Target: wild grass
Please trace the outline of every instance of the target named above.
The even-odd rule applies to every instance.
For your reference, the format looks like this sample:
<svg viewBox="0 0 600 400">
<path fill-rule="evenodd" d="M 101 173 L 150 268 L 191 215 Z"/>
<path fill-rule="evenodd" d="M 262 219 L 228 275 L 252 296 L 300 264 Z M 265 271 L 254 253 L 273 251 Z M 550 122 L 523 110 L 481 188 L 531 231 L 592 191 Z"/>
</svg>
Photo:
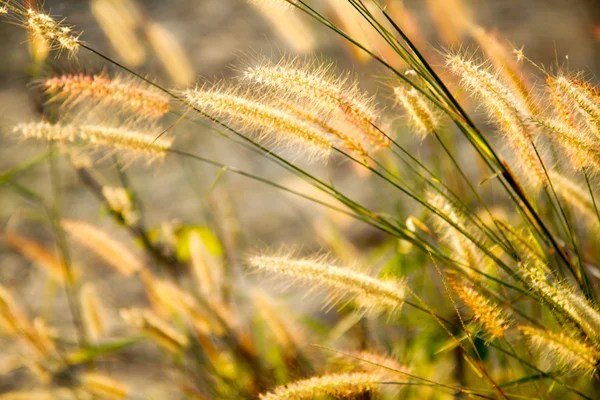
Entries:
<svg viewBox="0 0 600 400">
<path fill-rule="evenodd" d="M 600 168 L 600 93 L 594 82 L 578 74 L 544 68 L 475 24 L 460 1 L 447 2 L 460 22 L 446 23 L 432 1 L 428 4 L 442 34 L 454 38 L 469 34 L 484 51 L 441 50 L 440 68 L 429 62 L 389 9 L 369 0 L 344 0 L 344 7 L 331 12 L 315 3 L 282 0 L 274 12 L 261 0 L 255 4 L 281 34 L 281 18 L 291 12 L 294 30 L 303 31 L 315 23 L 350 46 L 357 61 L 377 63 L 390 105 L 386 110 L 354 74 L 338 71 L 334 64 L 312 58 L 259 59 L 236 68 L 237 78 L 184 88 L 190 66 L 172 36 L 142 16 L 133 2 L 94 1 L 91 9 L 124 62 L 112 59 L 63 20 L 19 1 L 1 0 L 0 18 L 25 28 L 33 45 L 33 81 L 43 99 L 38 120 L 17 122 L 7 133 L 18 147 L 22 138 L 45 143 L 49 151 L 0 173 L 0 189 L 18 195 L 40 213 L 26 223 L 48 226 L 54 242 L 51 246 L 20 233 L 21 225 L 9 220 L 1 239 L 31 264 L 40 266 L 51 279 L 41 301 L 53 303 L 63 287 L 71 326 L 51 327 L 65 317 L 47 311 L 33 317 L 19 305 L 25 301 L 7 282 L 0 285 L 0 333 L 15 352 L 0 367 L 6 375 L 27 371 L 27 378 L 0 399 L 151 398 L 143 386 L 117 371 L 130 355 L 140 351 L 169 376 L 166 398 L 212 399 L 415 398 L 458 398 L 511 399 L 594 398 L 600 387 L 600 312 L 598 306 L 598 172 Z M 324 251 L 311 254 L 245 249 L 236 239 L 237 225 L 222 200 L 210 206 L 216 216 L 210 226 L 162 224 L 151 226 L 125 167 L 142 158 L 149 169 L 171 168 L 170 160 L 185 160 L 222 169 L 210 189 L 225 175 L 237 174 L 303 198 L 386 237 L 376 248 L 356 248 L 334 227 Z M 205 155 L 193 153 L 179 141 L 177 127 L 184 125 L 223 137 L 306 183 L 312 190 L 300 190 Z M 65 157 L 85 188 L 101 202 L 106 214 L 138 243 L 137 251 L 91 223 L 72 219 L 61 199 L 59 160 Z M 92 255 L 117 276 L 113 291 L 126 279 L 139 287 L 144 297 L 136 303 L 116 305 L 100 294 L 90 270 L 74 262 L 81 254 Z M 119 43 L 119 31 L 134 33 L 142 26 L 177 89 L 171 89 L 142 74 L 140 65 L 146 56 L 135 39 Z M 381 208 L 345 191 L 327 172 L 343 163 L 354 167 L 352 179 L 358 186 L 363 178 L 378 182 L 377 197 L 390 200 Z M 105 62 L 107 72 L 59 74 L 47 72 L 50 52 Z M 49 164 L 50 196 L 27 184 L 23 173 Z M 278 302 L 267 287 L 274 281 L 284 281 L 291 292 L 306 291 L 304 300 Z M 329 314 L 329 319 L 298 315 L 317 300 Z M 99 164 L 108 163 L 119 176 L 119 185 L 109 184 Z M 315 41 L 309 33 L 295 46 L 298 53 L 310 53 Z M 486 114 L 489 124 L 480 124 L 472 112 Z M 449 83 L 469 93 L 469 100 L 449 88 Z M 355 34 L 350 20 L 360 20 L 362 34 Z M 447 83 L 439 75 L 443 69 L 457 79 Z M 313 226 L 330 226 L 331 222 L 316 219 Z M 429 150 L 420 155 L 410 149 L 417 147 Z M 175 206 L 186 199 L 172 199 Z"/>
</svg>

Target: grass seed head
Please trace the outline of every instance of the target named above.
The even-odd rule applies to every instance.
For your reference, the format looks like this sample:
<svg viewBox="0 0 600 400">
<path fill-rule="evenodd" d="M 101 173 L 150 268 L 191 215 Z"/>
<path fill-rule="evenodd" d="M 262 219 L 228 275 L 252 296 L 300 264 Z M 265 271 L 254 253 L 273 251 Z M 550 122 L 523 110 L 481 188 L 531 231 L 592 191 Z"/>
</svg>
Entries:
<svg viewBox="0 0 600 400">
<path fill-rule="evenodd" d="M 277 273 L 306 283 L 316 287 L 320 286 L 330 290 L 331 299 L 334 303 L 349 295 L 363 308 L 379 311 L 385 311 L 392 314 L 397 313 L 403 305 L 405 293 L 404 285 L 401 280 L 393 279 L 384 280 L 372 277 L 363 273 L 356 272 L 349 268 L 344 268 L 333 265 L 324 257 L 316 257 L 305 259 L 295 259 L 288 256 L 253 256 L 248 259 L 249 264 L 253 267 L 263 271 Z"/>
<path fill-rule="evenodd" d="M 288 148 L 307 155 L 309 159 L 326 160 L 331 152 L 332 144 L 321 130 L 286 111 L 267 105 L 259 99 L 255 99 L 250 92 L 239 95 L 236 90 L 214 88 L 210 89 L 197 88 L 184 91 L 183 95 L 189 103 L 203 111 L 220 118 L 225 118 L 230 122 L 240 128 L 248 131 L 260 133 L 258 140 L 266 144 L 272 144 L 277 147 Z"/>
<path fill-rule="evenodd" d="M 369 393 L 376 393 L 379 388 L 379 383 L 382 379 L 381 375 L 374 373 L 348 373 L 346 374 L 333 374 L 315 377 L 297 381 L 276 388 L 272 391 L 259 396 L 259 400 L 309 400 L 322 397 L 343 398 L 352 398 Z"/>
</svg>

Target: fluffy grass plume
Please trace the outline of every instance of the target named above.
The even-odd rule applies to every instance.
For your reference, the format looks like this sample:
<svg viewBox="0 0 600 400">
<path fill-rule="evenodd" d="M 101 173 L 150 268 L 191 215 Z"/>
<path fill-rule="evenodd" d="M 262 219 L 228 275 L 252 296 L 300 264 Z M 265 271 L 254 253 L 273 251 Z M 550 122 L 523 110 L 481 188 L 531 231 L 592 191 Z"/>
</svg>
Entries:
<svg viewBox="0 0 600 400">
<path fill-rule="evenodd" d="M 447 65 L 451 71 L 460 77 L 462 83 L 481 103 L 486 109 L 490 117 L 495 121 L 506 138 L 516 158 L 516 164 L 532 186 L 540 186 L 545 185 L 546 180 L 543 166 L 534 146 L 534 137 L 531 133 L 531 127 L 527 124 L 528 113 L 527 109 L 512 92 L 487 65 L 476 62 L 459 53 L 446 55 Z"/>
<path fill-rule="evenodd" d="M 99 148 L 122 152 L 125 156 L 136 157 L 144 157 L 150 161 L 158 159 L 163 159 L 170 148 L 172 143 L 172 139 L 161 137 L 157 139 L 155 135 L 150 135 L 140 131 L 130 130 L 124 127 L 115 128 L 99 125 L 53 124 L 45 122 L 23 123 L 16 125 L 13 129 L 13 133 L 18 135 L 25 139 L 33 139 L 85 145 L 94 148 Z"/>
<path fill-rule="evenodd" d="M 333 116 L 337 119 L 347 120 L 356 126 L 362 137 L 381 148 L 390 147 L 391 141 L 377 129 L 378 113 L 372 97 L 360 89 L 357 82 L 352 79 L 348 73 L 340 75 L 336 73 L 332 64 L 320 64 L 308 62 L 302 63 L 297 60 L 283 59 L 277 63 L 262 61 L 253 66 L 247 67 L 243 70 L 244 78 L 261 85 L 279 91 L 284 98 L 296 101 L 307 101 L 322 113 Z"/>
<path fill-rule="evenodd" d="M 310 400 L 323 397 L 342 398 L 354 398 L 369 393 L 377 393 L 382 376 L 376 373 L 356 373 L 338 374 L 332 374 L 296 381 L 286 385 L 278 387 L 272 391 L 259 396 L 260 400 Z"/>
<path fill-rule="evenodd" d="M 92 225 L 80 221 L 68 220 L 64 220 L 62 224 L 65 230 L 70 234 L 73 239 L 93 252 L 122 274 L 127 277 L 144 268 L 144 263 L 126 247 L 112 238 L 106 233 Z"/>
<path fill-rule="evenodd" d="M 50 49 L 60 51 L 67 51 L 70 56 L 74 56 L 79 50 L 82 42 L 80 40 L 80 33 L 75 32 L 72 26 L 65 23 L 65 20 L 57 20 L 47 13 L 29 7 L 28 3 L 22 4 L 21 2 L 2 0 L 0 3 L 0 16 L 5 14 L 27 29 L 32 41 L 42 42 Z"/>
<path fill-rule="evenodd" d="M 216 87 L 211 89 L 196 88 L 184 91 L 183 95 L 191 105 L 220 118 L 225 118 L 233 124 L 247 131 L 260 133 L 259 140 L 265 143 L 271 143 L 278 147 L 288 148 L 307 155 L 309 159 L 327 160 L 331 151 L 332 144 L 321 130 L 286 111 L 271 106 L 253 97 L 251 91 L 241 94 L 234 89 L 229 89 Z"/>
<path fill-rule="evenodd" d="M 66 268 L 62 262 L 54 253 L 44 246 L 37 242 L 13 232 L 6 232 L 2 237 L 8 245 L 20 253 L 26 258 L 49 273 L 52 278 L 60 282 L 63 282 L 67 274 Z"/>
<path fill-rule="evenodd" d="M 68 74 L 46 79 L 41 84 L 45 91 L 68 104 L 77 103 L 85 99 L 117 107 L 124 112 L 134 114 L 138 116 L 152 118 L 160 118 L 170 110 L 169 99 L 166 95 L 141 81 L 130 78 L 118 77 L 112 78 L 105 74 Z"/>
<path fill-rule="evenodd" d="M 332 302 L 337 302 L 349 295 L 356 303 L 365 308 L 380 311 L 386 311 L 393 314 L 399 311 L 404 301 L 405 291 L 402 281 L 395 279 L 380 280 L 363 273 L 357 272 L 350 268 L 345 268 L 332 265 L 326 257 L 315 257 L 303 259 L 295 259 L 289 256 L 272 256 L 261 255 L 249 257 L 248 262 L 254 268 L 268 272 L 280 274 L 305 283 L 314 287 L 323 287 L 329 290 Z"/>
<path fill-rule="evenodd" d="M 96 342 L 105 334 L 105 324 L 104 311 L 97 293 L 95 286 L 90 282 L 86 282 L 82 287 L 79 293 L 82 312 L 82 318 L 86 328 L 86 332 L 91 339 Z"/>
<path fill-rule="evenodd" d="M 176 329 L 170 324 L 156 315 L 151 310 L 134 308 L 132 309 L 123 309 L 120 313 L 122 318 L 129 324 L 139 329 L 143 332 L 150 338 L 166 350 L 172 353 L 180 353 L 188 346 L 189 342 L 187 337 Z"/>
<path fill-rule="evenodd" d="M 576 338 L 563 333 L 557 333 L 551 332 L 545 329 L 539 329 L 520 325 L 519 329 L 529 340 L 532 346 L 540 351 L 546 356 L 561 366 L 573 372 L 581 372 L 593 374 L 597 367 L 600 360 L 600 349 L 596 346 L 583 342 Z"/>
<path fill-rule="evenodd" d="M 577 212 L 581 214 L 590 225 L 597 225 L 599 221 L 592 198 L 587 187 L 581 186 L 568 177 L 552 171 L 549 175 L 556 193 L 570 206 L 574 208 Z"/>
<path fill-rule="evenodd" d="M 504 338 L 507 327 L 512 323 L 509 319 L 498 305 L 490 299 L 477 290 L 474 286 L 459 278 L 449 277 L 448 280 L 452 288 L 456 294 L 473 313 L 475 320 L 490 334 L 492 338 Z"/>
<path fill-rule="evenodd" d="M 402 86 L 394 87 L 394 93 L 397 103 L 401 105 L 409 118 L 409 120 L 415 131 L 422 137 L 435 131 L 438 126 L 438 118 L 424 98 L 415 88 L 407 88 Z"/>
</svg>

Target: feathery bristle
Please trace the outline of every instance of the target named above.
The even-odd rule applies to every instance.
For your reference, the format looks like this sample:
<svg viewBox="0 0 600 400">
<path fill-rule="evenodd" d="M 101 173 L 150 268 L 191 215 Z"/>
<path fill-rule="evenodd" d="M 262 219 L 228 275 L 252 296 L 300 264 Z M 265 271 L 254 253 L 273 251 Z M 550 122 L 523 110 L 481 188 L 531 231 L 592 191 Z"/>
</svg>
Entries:
<svg viewBox="0 0 600 400">
<path fill-rule="evenodd" d="M 394 87 L 394 94 L 397 102 L 401 104 L 409 117 L 412 125 L 416 131 L 421 137 L 425 137 L 428 134 L 433 132 L 437 129 L 438 123 L 437 118 L 424 98 L 415 88 L 408 89 L 402 86 Z"/>
<path fill-rule="evenodd" d="M 339 147 L 355 155 L 363 158 L 368 156 L 368 152 L 359 140 L 356 139 L 343 131 L 345 127 L 344 124 L 339 121 L 328 121 L 327 119 L 321 118 L 314 112 L 301 110 L 298 106 L 279 101 L 278 102 L 280 106 L 295 116 L 307 122 L 316 126 L 326 134 L 331 136 L 337 140 Z"/>
<path fill-rule="evenodd" d="M 264 86 L 276 90 L 281 93 L 284 99 L 290 99 L 294 101 L 310 101 L 313 106 L 325 115 L 334 115 L 339 119 L 344 119 L 350 122 L 360 129 L 361 136 L 380 148 L 390 147 L 391 141 L 376 128 L 378 116 L 371 97 L 359 89 L 357 82 L 350 80 L 349 76 L 343 75 L 336 77 L 332 73 L 333 65 L 320 65 L 316 67 L 309 65 L 295 66 L 296 62 L 285 59 L 276 64 L 264 62 L 254 67 L 247 67 L 243 72 L 245 78 Z"/>
<path fill-rule="evenodd" d="M 43 88 L 49 93 L 67 101 L 75 103 L 85 99 L 93 100 L 110 105 L 118 107 L 126 112 L 131 112 L 143 117 L 160 118 L 170 110 L 168 97 L 150 86 L 143 84 L 139 81 L 117 77 L 111 78 L 104 74 L 89 75 L 83 74 L 75 75 L 74 74 L 45 79 L 42 84 Z"/>
<path fill-rule="evenodd" d="M 506 329 L 511 322 L 498 305 L 478 291 L 474 286 L 462 280 L 449 277 L 448 282 L 459 298 L 472 310 L 474 317 L 493 338 L 504 338 Z"/>
<path fill-rule="evenodd" d="M 574 168 L 579 169 L 586 167 L 596 172 L 600 172 L 600 145 L 597 139 L 587 132 L 574 125 L 566 123 L 562 120 L 536 121 L 541 126 L 551 139 L 559 145 L 568 156 Z"/>
<path fill-rule="evenodd" d="M 519 329 L 524 335 L 528 337 L 532 346 L 540 350 L 549 358 L 572 372 L 583 372 L 589 374 L 594 374 L 600 360 L 600 350 L 596 347 L 585 343 L 574 337 L 569 336 L 563 333 L 555 333 L 545 330 L 520 325 Z"/>
<path fill-rule="evenodd" d="M 135 255 L 119 242 L 113 239 L 107 234 L 99 229 L 89 224 L 83 222 L 70 220 L 63 220 L 62 224 L 65 230 L 71 235 L 73 239 L 93 252 L 104 260 L 122 274 L 129 276 L 145 267 L 142 261 Z"/>
<path fill-rule="evenodd" d="M 75 55 L 79 49 L 81 42 L 79 38 L 80 34 L 74 32 L 73 27 L 63 24 L 64 20 L 58 21 L 53 18 L 49 15 L 39 11 L 30 8 L 26 10 L 20 10 L 16 8 L 14 10 L 19 14 L 23 21 L 24 26 L 35 36 L 42 38 L 48 42 L 52 48 L 59 50 L 67 50 L 71 56 Z"/>
<path fill-rule="evenodd" d="M 3 237 L 7 244 L 23 255 L 23 256 L 48 272 L 52 278 L 60 282 L 64 281 L 67 274 L 64 264 L 50 251 L 42 245 L 30 239 L 13 232 L 6 232 Z"/>
<path fill-rule="evenodd" d="M 573 79 L 563 75 L 548 78 L 549 85 L 563 101 L 571 106 L 571 109 L 575 110 L 583 120 L 589 131 L 593 133 L 596 137 L 600 139 L 600 95 L 596 89 L 580 79 Z"/>
<path fill-rule="evenodd" d="M 547 184 L 543 166 L 535 149 L 530 127 L 526 123 L 527 110 L 515 96 L 496 75 L 490 72 L 487 66 L 479 64 L 467 59 L 462 54 L 447 54 L 447 64 L 452 72 L 460 76 L 463 84 L 479 99 L 486 108 L 490 117 L 494 119 L 507 139 L 518 161 L 518 165 L 524 176 L 528 178 L 531 185 L 535 187 Z"/>
<path fill-rule="evenodd" d="M 172 139 L 160 138 L 137 131 L 128 130 L 124 128 L 114 128 L 97 125 L 88 125 L 52 124 L 44 122 L 36 123 L 21 123 L 13 128 L 13 133 L 18 134 L 25 139 L 52 140 L 68 143 L 79 143 L 107 149 L 120 150 L 127 154 L 134 156 L 143 156 L 151 160 L 164 158 L 172 143 Z"/>
<path fill-rule="evenodd" d="M 271 392 L 259 396 L 260 400 L 309 400 L 322 397 L 345 398 L 351 398 L 368 393 L 376 393 L 379 389 L 379 383 L 382 379 L 381 375 L 374 373 L 348 373 L 346 374 L 333 374 L 315 377 L 290 383 L 276 388 Z"/>
<path fill-rule="evenodd" d="M 232 123 L 251 132 L 261 132 L 260 140 L 268 143 L 281 144 L 287 147 L 296 148 L 301 147 L 302 151 L 306 151 L 310 158 L 326 160 L 331 152 L 332 144 L 320 130 L 287 112 L 264 104 L 260 101 L 252 99 L 249 92 L 242 96 L 237 94 L 233 91 L 214 89 L 207 90 L 203 89 L 185 90 L 183 94 L 190 104 L 202 110 L 227 119 Z"/>
<path fill-rule="evenodd" d="M 130 309 L 126 310 L 121 310 L 120 314 L 125 321 L 134 326 L 140 329 L 158 344 L 162 346 L 164 349 L 173 353 L 178 353 L 187 347 L 189 343 L 188 338 L 149 310 L 145 309 Z"/>
<path fill-rule="evenodd" d="M 325 287 L 332 290 L 332 299 L 340 299 L 347 295 L 351 295 L 356 302 L 363 307 L 391 313 L 395 313 L 399 311 L 404 301 L 405 290 L 402 281 L 395 279 L 381 280 L 362 273 L 356 272 L 351 269 L 338 267 L 330 264 L 325 257 L 315 257 L 311 259 L 293 259 L 288 256 L 255 256 L 249 258 L 249 264 L 253 267 L 265 271 L 277 273 L 300 280 L 312 285 Z"/>
<path fill-rule="evenodd" d="M 409 368 L 399 362 L 394 358 L 389 356 L 371 351 L 355 351 L 348 354 L 354 358 L 352 359 L 344 358 L 344 360 L 351 362 L 360 370 L 366 372 L 376 373 L 394 380 L 406 380 L 406 376 L 405 374 L 409 372 Z"/>
</svg>

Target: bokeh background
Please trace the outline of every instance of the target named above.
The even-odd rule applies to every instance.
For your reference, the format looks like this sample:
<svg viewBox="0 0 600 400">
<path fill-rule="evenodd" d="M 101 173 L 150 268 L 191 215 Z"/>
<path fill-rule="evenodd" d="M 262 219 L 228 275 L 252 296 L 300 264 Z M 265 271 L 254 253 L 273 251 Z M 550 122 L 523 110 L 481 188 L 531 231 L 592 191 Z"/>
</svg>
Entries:
<svg viewBox="0 0 600 400">
<path fill-rule="evenodd" d="M 110 0 L 100 2 L 52 0 L 43 5 L 55 15 L 62 16 L 84 33 L 82 39 L 105 54 L 164 85 L 178 88 L 235 76 L 235 65 L 243 65 L 258 56 L 276 59 L 286 54 L 334 61 L 340 70 L 352 70 L 368 91 L 375 93 L 399 140 L 411 143 L 410 134 L 395 116 L 390 96 L 377 65 L 352 49 L 337 36 L 302 16 L 268 16 L 263 6 L 237 0 L 210 0 L 130 1 Z M 348 220 L 315 205 L 255 182 L 209 167 L 170 157 L 163 164 L 150 166 L 138 161 L 125 170 L 144 208 L 145 224 L 165 237 L 183 223 L 202 225 L 224 220 L 236 241 L 231 259 L 236 276 L 246 274 L 239 260 L 246 249 L 276 248 L 283 244 L 299 245 L 308 250 L 330 249 L 341 241 L 359 254 L 383 242 L 382 234 L 362 224 Z M 520 49 L 539 65 L 585 71 L 590 78 L 600 75 L 600 3 L 593 0 L 465 0 L 461 2 L 443 0 L 390 2 L 389 9 L 398 11 L 404 25 L 434 65 L 441 67 L 443 63 L 438 51 L 460 45 L 473 48 L 477 45 L 463 22 L 455 20 L 452 7 L 463 7 L 460 15 Z M 0 22 L 0 130 L 7 133 L 0 135 L 0 171 L 6 170 L 45 150 L 43 145 L 20 142 L 8 133 L 13 123 L 39 119 L 40 93 L 32 74 L 31 48 L 23 28 Z M 238 167 L 309 193 L 312 189 L 264 159 L 192 123 L 179 123 L 168 133 L 176 138 L 175 146 Z M 24 258 L 0 242 L 0 282 L 16 292 L 32 314 L 52 312 L 62 317 L 65 326 L 70 324 L 65 298 L 47 303 L 49 287 L 41 271 L 31 268 Z M 131 236 L 111 222 L 94 196 L 83 187 L 68 165 L 61 165 L 62 211 L 66 217 L 90 221 L 135 248 Z M 326 167 L 300 164 L 336 182 L 337 186 L 376 209 L 391 210 L 405 207 L 401 200 L 382 196 L 377 182 L 361 175 L 350 165 L 334 158 Z M 20 197 L 0 186 L 0 229 L 16 229 L 42 242 L 51 243 L 51 232 L 37 223 L 29 205 Z M 112 305 L 135 304 L 143 297 L 143 288 L 96 265 L 97 260 L 86 256 L 75 259 L 88 266 L 104 300 Z M 169 377 L 151 364 L 152 352 L 148 348 L 123 356 L 130 357 L 129 380 L 145 383 L 147 392 L 168 398 Z M 50 61 L 45 74 L 83 72 L 116 71 L 103 60 L 82 50 L 76 59 L 58 58 Z M 26 174 L 21 181 L 43 193 L 50 193 L 48 168 L 40 168 Z M 345 21 L 342 1 L 313 1 L 338 21 Z M 15 373 L 0 376 L 0 393 L 16 386 L 23 376 Z M 108 164 L 98 166 L 108 183 L 118 184 L 120 178 Z M 297 311 L 319 312 L 317 303 L 304 300 Z M 295 40 L 288 42 L 282 28 L 295 31 Z M 176 66 L 163 63 L 162 57 L 177 59 Z M 357 33 L 368 37 L 368 29 L 359 26 Z M 110 41 L 121 41 L 121 48 L 116 48 Z M 407 145 L 418 153 L 418 143 Z M 165 127 L 178 118 L 168 117 Z M 102 10 L 107 3 L 112 11 Z M 119 292 L 110 289 L 119 284 Z"/>
</svg>

